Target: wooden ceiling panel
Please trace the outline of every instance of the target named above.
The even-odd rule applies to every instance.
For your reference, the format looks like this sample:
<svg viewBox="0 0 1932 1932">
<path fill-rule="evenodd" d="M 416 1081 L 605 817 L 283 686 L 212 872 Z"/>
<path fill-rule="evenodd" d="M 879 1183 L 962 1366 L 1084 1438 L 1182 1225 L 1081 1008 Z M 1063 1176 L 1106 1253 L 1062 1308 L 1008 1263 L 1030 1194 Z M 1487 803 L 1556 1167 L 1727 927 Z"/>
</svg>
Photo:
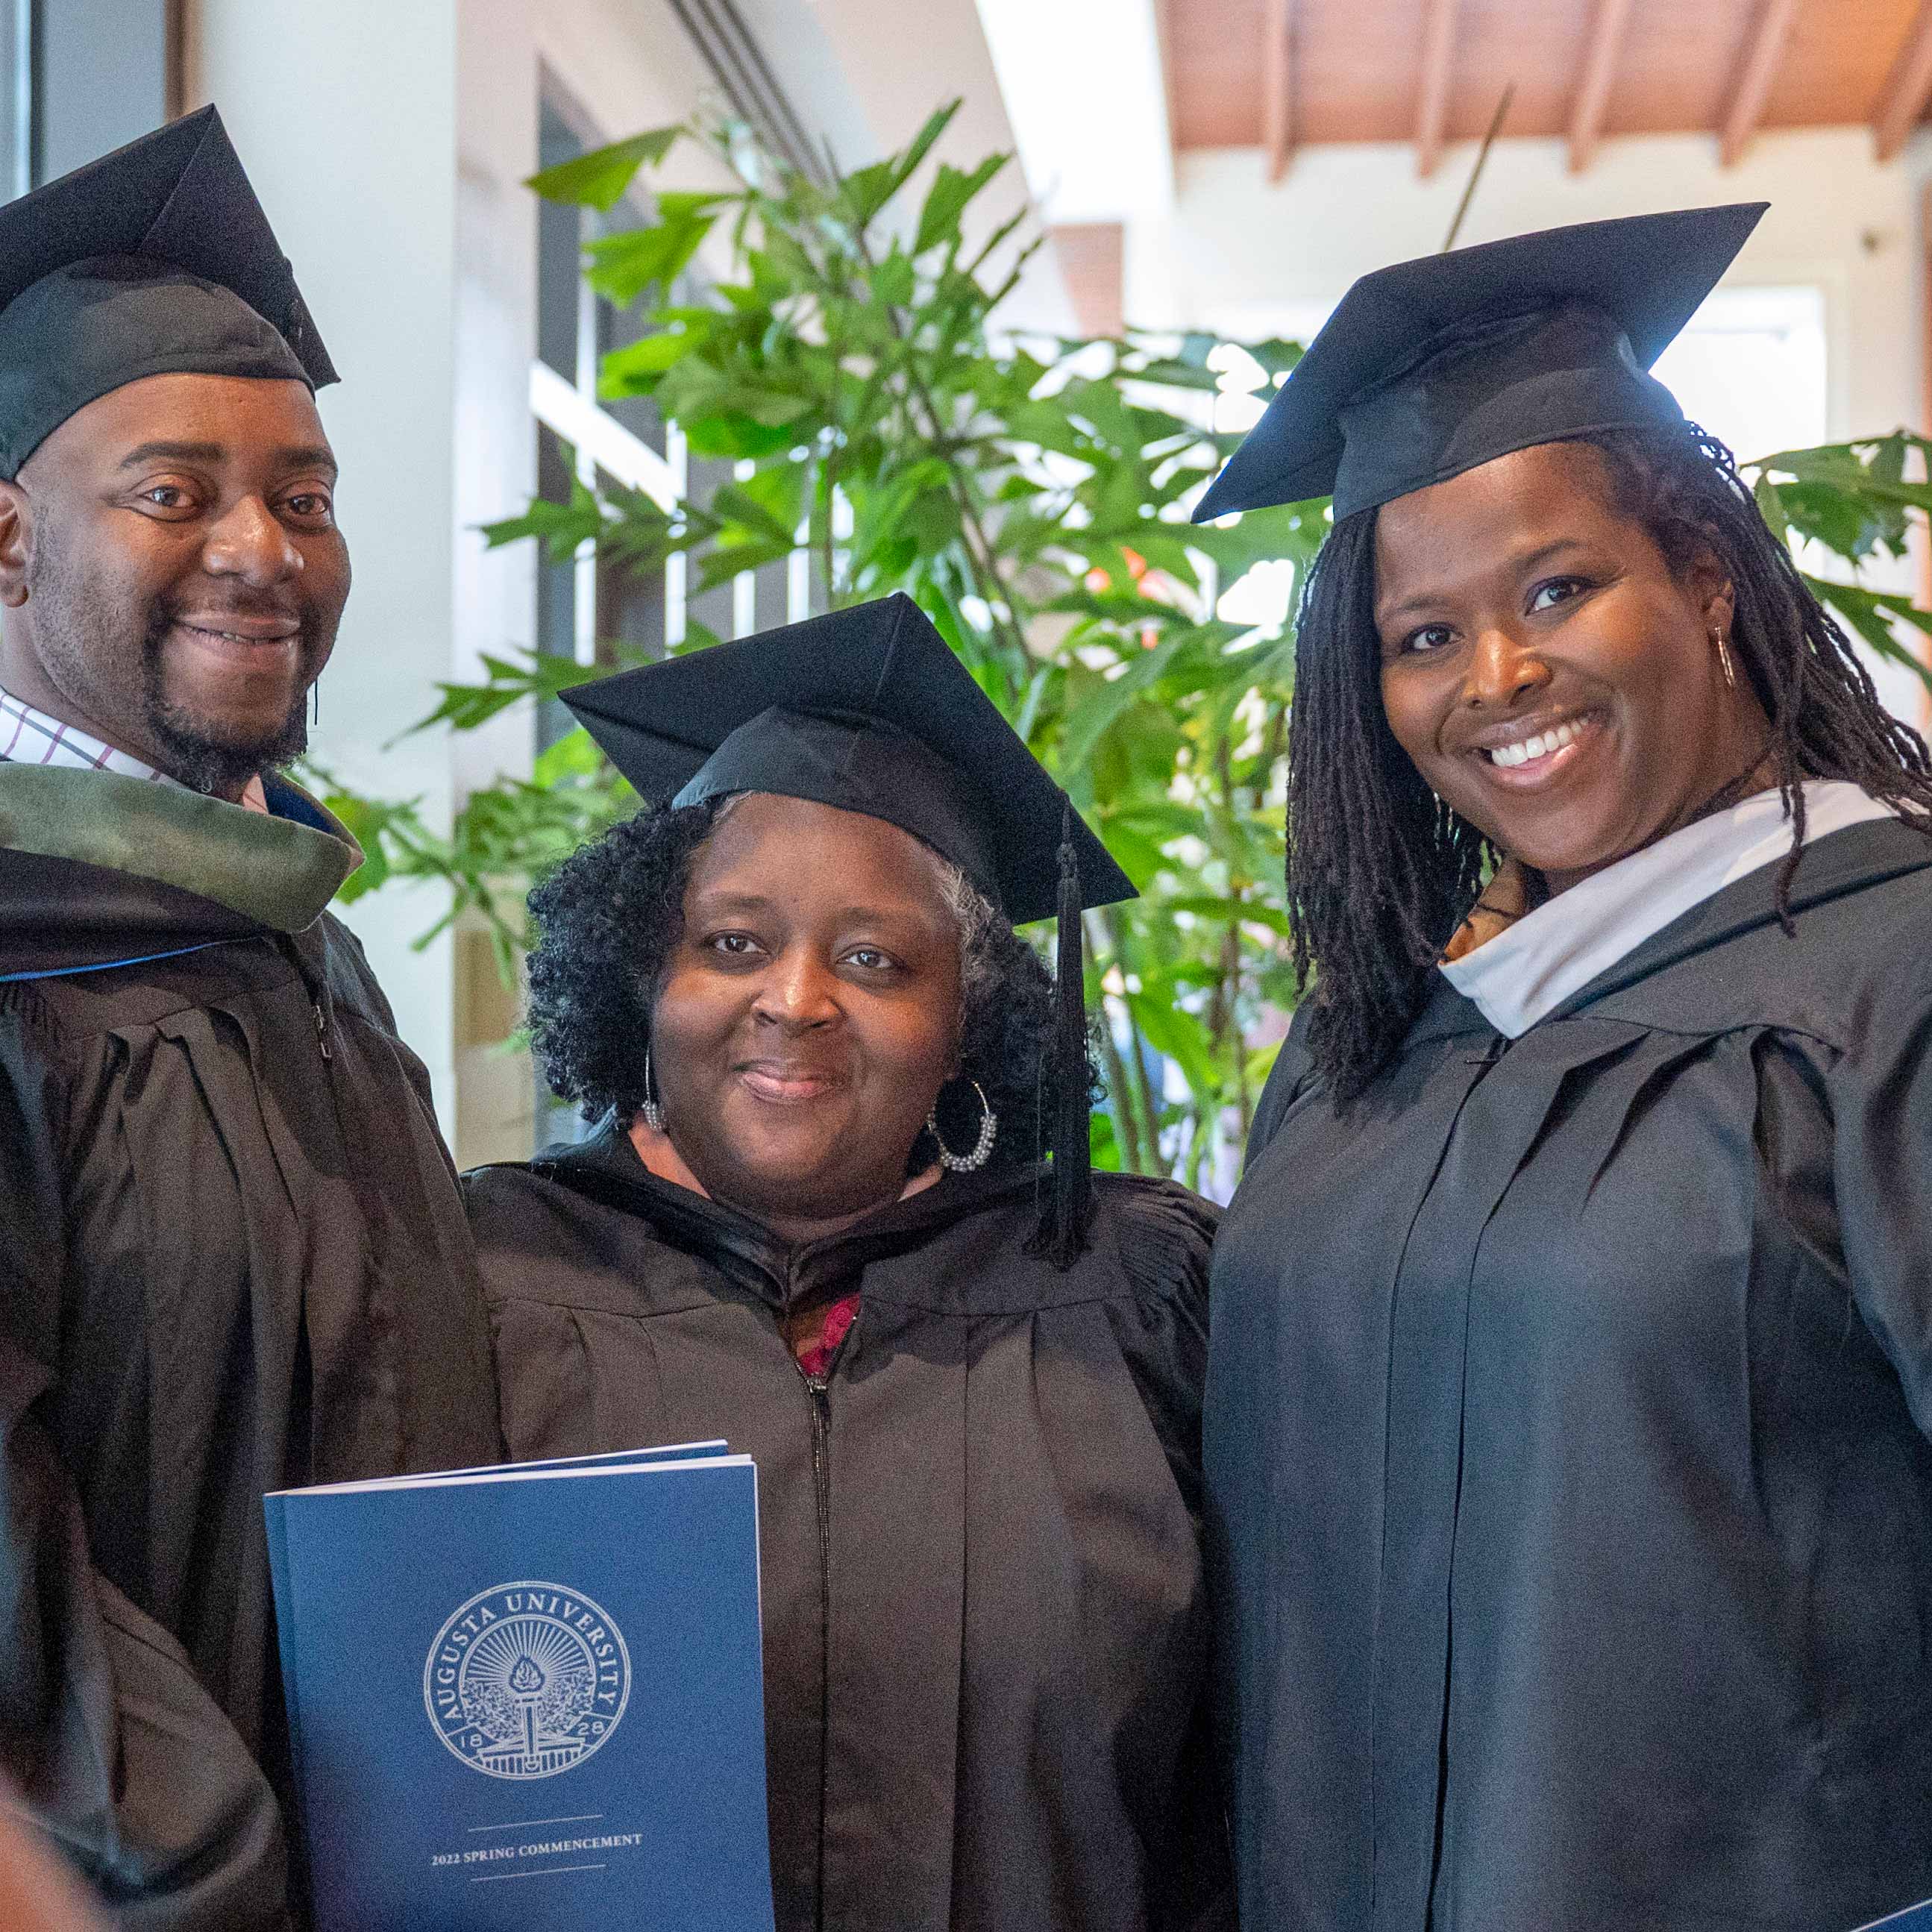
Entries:
<svg viewBox="0 0 1932 1932">
<path fill-rule="evenodd" d="M 1626 38 L 1624 55 L 1611 90 L 1605 121 L 1606 134 L 1714 130 L 1722 126 L 1766 0 L 1698 0 L 1696 5 L 1641 6 Z"/>
<path fill-rule="evenodd" d="M 1179 148 L 1260 146 L 1262 140 L 1262 53 L 1265 24 L 1265 0 L 1169 0 L 1168 20 L 1174 71 L 1172 77 L 1175 146 Z"/>
<path fill-rule="evenodd" d="M 1356 8 L 1332 0 L 1298 0 L 1294 21 L 1296 98 L 1294 116 L 1302 143 L 1410 139 L 1414 133 L 1423 70 L 1422 0 L 1391 6 L 1387 0 L 1365 0 Z M 1452 82 L 1456 55 L 1451 46 Z"/>
<path fill-rule="evenodd" d="M 1910 32 L 1918 10 L 1918 0 L 1846 0 L 1836 9 L 1807 0 L 1800 8 L 1786 44 L 1785 58 L 1766 104 L 1766 126 L 1867 122 L 1870 119 L 1895 59 Z"/>
<path fill-rule="evenodd" d="M 1464 0 L 1449 124 L 1452 140 L 1480 140 L 1489 127 L 1505 85 L 1515 84 L 1504 135 L 1566 131 L 1574 89 L 1582 74 L 1593 8 L 1576 0 Z"/>
<path fill-rule="evenodd" d="M 1293 0 L 1294 143 L 1414 139 L 1423 76 L 1423 0 Z M 1630 0 L 1603 104 L 1603 134 L 1721 130 L 1765 21 L 1780 0 Z M 1444 130 L 1450 140 L 1479 139 L 1507 82 L 1516 88 L 1506 134 L 1569 134 L 1600 0 L 1457 0 Z M 1798 126 L 1870 124 L 1927 0 L 1796 0 L 1754 124 L 1758 133 Z M 1264 139 L 1264 51 L 1270 0 L 1168 0 L 1178 147 L 1260 146 Z"/>
</svg>

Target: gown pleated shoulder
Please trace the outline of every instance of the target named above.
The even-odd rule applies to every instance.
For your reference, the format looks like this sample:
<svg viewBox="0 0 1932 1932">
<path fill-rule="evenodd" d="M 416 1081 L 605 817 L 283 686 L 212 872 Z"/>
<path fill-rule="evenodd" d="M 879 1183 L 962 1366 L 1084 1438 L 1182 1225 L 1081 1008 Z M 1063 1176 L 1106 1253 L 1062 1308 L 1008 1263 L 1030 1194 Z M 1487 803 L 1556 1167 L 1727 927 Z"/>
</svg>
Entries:
<svg viewBox="0 0 1932 1932">
<path fill-rule="evenodd" d="M 1932 840 L 1892 820 L 1838 832 L 1807 849 L 1784 931 L 1767 867 L 1688 911 L 1513 1042 L 1442 981 L 1395 1061 L 1356 1106 L 1338 1112 L 1311 1072 L 1298 1024 L 1264 1098 L 1247 1173 L 1217 1245 L 1205 1442 L 1212 1570 L 1220 1610 L 1243 1924 L 1285 1932 L 1844 1932 L 1932 1892 Z"/>
<path fill-rule="evenodd" d="M 1028 1252 L 1042 1180 L 1036 1171 L 948 1177 L 831 1240 L 788 1251 L 754 1222 L 649 1174 L 621 1132 L 608 1128 L 578 1150 L 469 1177 L 469 1202 L 491 1306 L 506 1428 L 514 1454 L 528 1459 L 722 1436 L 758 1467 L 771 1849 L 779 1932 L 1125 1932 L 1228 1924 L 1226 1845 L 1205 1743 L 1208 1619 L 1201 1577 L 1199 1428 L 1212 1210 L 1172 1184 L 1101 1176 L 1091 1251 L 1065 1274 Z M 858 1292 L 859 1315 L 825 1376 L 807 1378 L 780 1331 L 786 1309 Z"/>
</svg>

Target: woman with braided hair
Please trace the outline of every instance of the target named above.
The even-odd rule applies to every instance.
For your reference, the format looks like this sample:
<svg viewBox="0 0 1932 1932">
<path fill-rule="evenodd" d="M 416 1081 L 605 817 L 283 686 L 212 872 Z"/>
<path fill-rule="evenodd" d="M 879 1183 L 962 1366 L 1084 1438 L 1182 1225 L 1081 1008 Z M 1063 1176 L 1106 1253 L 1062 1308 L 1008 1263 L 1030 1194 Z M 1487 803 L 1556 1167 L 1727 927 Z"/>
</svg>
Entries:
<svg viewBox="0 0 1932 1932">
<path fill-rule="evenodd" d="M 1334 1932 L 1846 1932 L 1932 1892 L 1932 768 L 1764 523 L 1731 460 L 1646 371 L 1749 234 L 1755 207 L 1590 224 L 1400 266 L 1358 283 L 1203 502 L 1206 515 L 1334 493 L 1335 526 L 1304 590 L 1289 759 L 1289 914 L 1306 995 L 1256 1118 L 1246 1175 L 1216 1244 L 1204 1442 L 1243 1923 Z"/>
</svg>

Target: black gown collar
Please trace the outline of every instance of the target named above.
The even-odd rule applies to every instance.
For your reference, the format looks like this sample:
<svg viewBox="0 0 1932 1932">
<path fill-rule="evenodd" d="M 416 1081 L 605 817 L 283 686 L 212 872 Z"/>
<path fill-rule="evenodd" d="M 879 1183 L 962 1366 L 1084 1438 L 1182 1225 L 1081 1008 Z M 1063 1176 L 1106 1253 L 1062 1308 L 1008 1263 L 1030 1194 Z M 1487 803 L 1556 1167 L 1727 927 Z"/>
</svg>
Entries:
<svg viewBox="0 0 1932 1932">
<path fill-rule="evenodd" d="M 624 1126 L 609 1116 L 582 1143 L 546 1149 L 528 1165 L 530 1172 L 621 1211 L 644 1216 L 672 1246 L 735 1266 L 730 1270 L 764 1295 L 784 1305 L 807 1299 L 821 1282 L 848 1277 L 858 1264 L 916 1246 L 935 1232 L 986 1206 L 1043 1196 L 1048 1171 L 1045 1163 L 994 1168 L 972 1174 L 945 1173 L 928 1188 L 889 1204 L 833 1236 L 795 1247 L 788 1245 L 756 1218 L 652 1174 L 640 1160 Z"/>
<path fill-rule="evenodd" d="M 1778 922 L 1774 891 L 1782 862 L 1752 872 L 1684 912 L 1555 1010 L 1550 1018 L 1568 1018 L 1684 960 Z M 1932 866 L 1932 836 L 1904 820 L 1888 818 L 1849 826 L 1806 847 L 1792 884 L 1789 908 L 1795 920 L 1810 908 Z"/>
</svg>

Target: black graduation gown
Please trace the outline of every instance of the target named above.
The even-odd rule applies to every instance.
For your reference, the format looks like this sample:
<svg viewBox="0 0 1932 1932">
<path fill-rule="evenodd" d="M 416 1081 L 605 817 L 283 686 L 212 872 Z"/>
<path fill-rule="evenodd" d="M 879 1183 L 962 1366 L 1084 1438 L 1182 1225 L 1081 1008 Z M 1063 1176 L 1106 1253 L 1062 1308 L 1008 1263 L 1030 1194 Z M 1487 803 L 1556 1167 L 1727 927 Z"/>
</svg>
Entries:
<svg viewBox="0 0 1932 1932">
<path fill-rule="evenodd" d="M 1796 882 L 1795 938 L 1773 916 L 1774 866 L 1745 878 L 1684 915 L 1512 1044 L 1442 981 L 1394 1064 L 1356 1108 L 1337 1117 L 1292 1036 L 1258 1117 L 1250 1166 L 1218 1244 L 1205 1434 L 1212 1547 L 1234 1715 L 1234 1817 L 1244 1923 L 1278 1932 L 1840 1932 L 1932 1892 L 1932 841 L 1889 820 L 1837 832 L 1808 850 Z"/>
<path fill-rule="evenodd" d="M 266 820 L 140 780 L 0 765 L 0 1771 L 127 1927 L 250 1929 L 286 1924 L 288 1757 L 275 1659 L 261 1496 L 280 1486 L 488 1461 L 500 1450 L 481 1296 L 454 1174 L 436 1132 L 423 1067 L 402 1045 L 356 940 L 320 908 L 355 856 L 328 854 L 328 830 Z M 288 930 L 173 882 L 43 849 L 63 842 L 86 852 L 154 850 L 163 869 L 281 909 Z"/>
<path fill-rule="evenodd" d="M 647 1174 L 622 1132 L 609 1126 L 580 1148 L 468 1177 L 468 1200 L 490 1303 L 506 1434 L 515 1456 L 535 1458 L 722 1436 L 758 1467 L 771 1848 L 778 1932 L 1132 1932 L 1226 1923 L 1225 1843 L 1202 1730 L 1208 1678 L 1198 1535 L 1198 1427 L 1212 1210 L 1172 1184 L 1100 1177 L 1093 1250 L 1065 1274 L 1024 1251 L 1038 1214 L 1036 1171 L 949 1177 L 833 1240 L 789 1252 L 757 1222 Z M 821 1388 L 807 1384 L 779 1329 L 788 1304 L 857 1291 L 861 1311 Z"/>
</svg>

